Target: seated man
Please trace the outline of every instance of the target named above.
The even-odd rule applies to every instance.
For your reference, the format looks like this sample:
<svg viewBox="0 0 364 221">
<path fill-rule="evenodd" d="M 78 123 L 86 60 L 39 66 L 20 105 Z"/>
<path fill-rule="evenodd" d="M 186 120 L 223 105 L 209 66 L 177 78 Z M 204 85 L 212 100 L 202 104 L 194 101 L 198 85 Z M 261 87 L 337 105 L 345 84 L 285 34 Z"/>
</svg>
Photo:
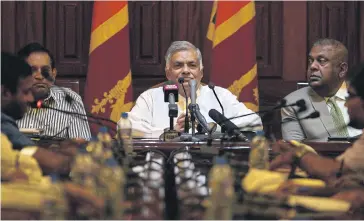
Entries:
<svg viewBox="0 0 364 221">
<path fill-rule="evenodd" d="M 201 80 L 203 76 L 203 69 L 202 58 L 200 50 L 190 43 L 186 41 L 174 41 L 167 51 L 165 58 L 166 62 L 165 70 L 167 79 L 173 82 L 178 82 L 178 78 L 184 77 L 184 84 L 188 99 L 190 96 L 190 90 L 189 81 L 193 79 L 197 81 L 197 95 L 196 102 L 199 106 L 201 114 L 206 118 L 207 123 L 215 122 L 207 115 L 211 109 L 216 109 L 221 113 L 222 111 L 217 100 L 214 95 L 213 91 L 207 86 L 201 85 Z M 129 117 L 132 123 L 133 129 L 141 131 L 145 133 L 147 138 L 158 138 L 164 131 L 164 129 L 169 128 L 168 103 L 164 102 L 164 93 L 162 87 L 150 89 L 141 94 L 137 100 L 135 105 L 129 113 Z M 253 112 L 242 103 L 237 100 L 236 96 L 226 89 L 219 87 L 215 87 L 216 92 L 224 108 L 225 116 L 228 118 L 251 113 Z M 178 117 L 175 121 L 174 129 L 179 132 L 183 132 L 184 128 L 186 112 L 185 99 L 185 94 L 181 85 L 179 88 Z M 253 113 L 252 115 L 232 120 L 238 127 L 243 127 L 251 125 L 262 125 L 260 117 Z M 219 125 L 217 130 L 220 130 Z"/>
<path fill-rule="evenodd" d="M 48 50 L 38 43 L 32 43 L 27 45 L 18 52 L 19 57 L 23 59 L 31 66 L 33 74 L 34 82 L 32 89 L 34 95 L 35 101 L 42 100 L 44 104 L 53 108 L 60 109 L 65 111 L 76 112 L 81 114 L 85 114 L 84 106 L 81 97 L 75 92 L 68 88 L 59 87 L 54 85 L 55 78 L 57 73 L 53 56 Z M 30 108 L 26 113 L 22 119 L 17 120 L 18 128 L 30 128 L 43 130 L 42 135 L 54 137 L 67 138 L 82 138 L 87 140 L 91 139 L 91 135 L 88 123 L 86 117 L 82 117 L 53 110 L 44 108 L 40 109 L 34 108 Z"/>
<path fill-rule="evenodd" d="M 313 46 L 308 57 L 308 64 L 307 76 L 309 83 L 309 87 L 305 87 L 293 92 L 286 97 L 287 103 L 293 103 L 300 99 L 304 99 L 306 102 L 307 110 L 297 113 L 297 108 L 289 107 L 282 109 L 281 113 L 283 122 L 282 127 L 282 131 L 283 139 L 290 140 L 328 141 L 328 137 L 352 137 L 357 136 L 362 133 L 361 130 L 357 130 L 351 127 L 346 126 L 349 121 L 349 117 L 347 113 L 347 109 L 344 105 L 347 94 L 345 80 L 347 73 L 348 66 L 347 62 L 348 58 L 348 52 L 346 48 L 341 42 L 331 39 L 323 39 L 317 41 Z M 297 121 L 298 118 L 303 118 L 314 111 L 320 112 L 320 117 L 315 119 L 310 119 L 301 121 Z"/>
<path fill-rule="evenodd" d="M 33 81 L 31 68 L 27 63 L 15 56 L 2 52 L 1 59 L 1 132 L 7 136 L 15 150 L 20 150 L 20 154 L 31 156 L 36 159 L 44 174 L 55 172 L 68 175 L 73 158 L 72 154 L 58 154 L 42 148 L 36 147 L 34 143 L 27 137 L 19 131 L 18 127 L 15 121 L 22 118 L 28 107 L 29 103 L 34 101 L 32 91 Z M 71 152 L 76 153 L 71 149 L 78 149 L 73 145 L 70 143 L 61 147 L 65 149 L 61 151 Z"/>
<path fill-rule="evenodd" d="M 298 161 L 298 165 L 310 175 L 324 180 L 328 182 L 336 180 L 337 174 L 354 173 L 363 173 L 364 169 L 364 134 L 362 134 L 360 138 L 349 148 L 342 154 L 335 159 L 326 158 L 300 148 L 293 147 L 287 143 L 278 143 L 274 149 L 286 150 L 271 162 L 271 169 L 275 169 L 283 165 L 289 165 L 293 163 L 296 158 Z M 347 106 L 350 119 L 350 125 L 358 129 L 364 129 L 364 62 L 359 68 L 353 70 L 358 71 L 354 74 L 350 75 L 348 91 L 349 95 L 347 98 L 345 106 Z M 364 179 L 361 184 L 363 186 Z"/>
</svg>

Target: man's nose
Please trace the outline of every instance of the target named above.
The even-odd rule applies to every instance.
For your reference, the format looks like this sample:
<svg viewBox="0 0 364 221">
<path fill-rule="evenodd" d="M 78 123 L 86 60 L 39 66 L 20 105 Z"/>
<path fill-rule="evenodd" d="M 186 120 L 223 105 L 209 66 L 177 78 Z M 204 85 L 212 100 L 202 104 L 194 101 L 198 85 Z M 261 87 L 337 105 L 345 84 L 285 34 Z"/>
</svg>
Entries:
<svg viewBox="0 0 364 221">
<path fill-rule="evenodd" d="M 184 65 L 182 70 L 182 74 L 190 74 L 190 69 L 187 64 L 185 65 Z"/>
<path fill-rule="evenodd" d="M 316 60 L 314 61 L 310 64 L 310 69 L 311 71 L 315 71 L 319 69 L 319 65 L 317 61 Z"/>
<path fill-rule="evenodd" d="M 41 72 L 42 71 L 38 69 L 38 70 L 33 71 L 33 77 L 38 80 L 43 80 L 44 78 L 44 77 Z"/>
</svg>

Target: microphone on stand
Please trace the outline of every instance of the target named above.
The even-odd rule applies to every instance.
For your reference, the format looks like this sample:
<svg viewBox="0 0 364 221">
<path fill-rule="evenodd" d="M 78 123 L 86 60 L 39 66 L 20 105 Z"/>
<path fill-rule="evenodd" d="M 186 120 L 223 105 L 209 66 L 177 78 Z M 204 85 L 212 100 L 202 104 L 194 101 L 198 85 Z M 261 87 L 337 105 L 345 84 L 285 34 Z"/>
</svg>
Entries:
<svg viewBox="0 0 364 221">
<path fill-rule="evenodd" d="M 189 108 L 191 116 L 192 132 L 192 137 L 196 136 L 195 135 L 195 127 L 196 113 L 195 115 L 196 109 L 196 95 L 197 97 L 196 90 L 196 84 L 197 84 L 196 80 L 191 80 L 189 81 L 190 89 L 190 93 L 191 103 L 189 104 Z"/>
<path fill-rule="evenodd" d="M 256 114 L 259 114 L 268 113 L 284 107 L 289 107 L 298 106 L 299 108 L 299 112 L 306 110 L 306 105 L 304 100 L 302 98 L 294 103 L 290 104 L 285 104 L 285 101 L 283 100 L 276 106 L 272 109 L 267 111 L 260 111 L 247 114 L 245 114 L 233 117 L 227 118 L 227 120 L 230 120 L 239 118 Z"/>
<path fill-rule="evenodd" d="M 208 85 L 209 88 L 213 91 L 214 95 L 220 106 L 222 111 L 222 115 L 224 115 L 225 117 L 224 110 L 224 109 L 218 97 L 214 88 L 215 88 L 215 86 L 211 81 Z M 222 133 L 225 133 L 226 129 L 225 127 L 222 127 L 221 130 Z"/>
<path fill-rule="evenodd" d="M 164 101 L 169 103 L 168 105 L 169 109 L 170 125 L 170 126 L 169 130 L 164 132 L 164 141 L 173 139 L 179 135 L 177 131 L 174 130 L 174 122 L 173 118 L 178 117 L 178 108 L 176 102 L 178 102 L 178 84 L 168 83 L 163 86 L 164 97 Z"/>
<path fill-rule="evenodd" d="M 238 127 L 223 115 L 221 113 L 214 109 L 211 109 L 209 112 L 209 116 L 218 124 L 222 127 L 225 127 L 228 134 L 230 136 L 236 137 L 239 141 L 248 141 L 247 137 L 241 133 Z"/>
<path fill-rule="evenodd" d="M 184 83 L 184 79 L 185 78 L 182 77 L 178 78 L 179 85 L 180 84 L 181 84 L 185 95 L 186 103 L 186 113 L 185 120 L 184 129 L 184 133 L 186 133 L 186 135 L 189 131 L 189 127 L 188 112 L 188 98 L 185 88 L 183 84 Z"/>
<path fill-rule="evenodd" d="M 88 117 L 96 120 L 100 120 L 112 123 L 112 124 L 116 125 L 118 124 L 114 121 L 107 118 L 98 117 L 94 116 L 91 114 L 83 114 L 76 112 L 67 111 L 51 107 L 43 103 L 43 101 L 39 100 L 38 101 L 30 103 L 30 106 L 33 108 L 39 108 L 37 109 L 44 108 L 49 109 L 63 113 L 77 116 L 81 119 L 87 121 L 87 118 L 80 118 L 83 117 Z M 113 131 L 116 132 L 116 129 L 112 127 L 108 127 L 109 128 Z M 94 122 L 94 123 L 98 123 L 101 126 L 107 127 L 103 124 L 98 122 Z"/>
<path fill-rule="evenodd" d="M 214 95 L 220 106 L 222 111 L 222 115 L 224 115 L 225 117 L 224 110 L 224 109 L 218 97 L 214 88 L 215 88 L 215 86 L 211 81 L 208 85 L 209 88 L 213 91 Z"/>
</svg>

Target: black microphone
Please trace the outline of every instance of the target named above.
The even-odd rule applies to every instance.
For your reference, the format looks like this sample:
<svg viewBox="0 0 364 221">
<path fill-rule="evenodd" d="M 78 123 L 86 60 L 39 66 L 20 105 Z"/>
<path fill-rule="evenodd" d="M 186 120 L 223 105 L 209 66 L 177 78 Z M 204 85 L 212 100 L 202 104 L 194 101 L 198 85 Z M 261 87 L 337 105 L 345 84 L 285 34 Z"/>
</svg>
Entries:
<svg viewBox="0 0 364 221">
<path fill-rule="evenodd" d="M 222 111 L 222 113 L 225 117 L 224 110 L 224 109 L 218 97 L 214 88 L 215 86 L 211 81 L 208 85 L 209 88 L 213 91 L 214 95 L 220 106 Z"/>
<path fill-rule="evenodd" d="M 179 85 L 180 84 L 181 84 L 185 95 L 186 103 L 186 114 L 185 118 L 184 133 L 188 133 L 189 131 L 189 127 L 188 112 L 188 98 L 185 88 L 183 84 L 184 83 L 184 79 L 185 78 L 182 77 L 178 78 Z"/>
<path fill-rule="evenodd" d="M 193 105 L 189 106 L 190 108 L 191 113 L 194 113 L 197 120 L 204 130 L 204 132 L 209 133 L 210 133 L 210 130 L 207 122 L 204 116 L 201 114 L 198 104 Z M 191 109 L 195 108 L 194 109 L 194 110 Z"/>
<path fill-rule="evenodd" d="M 178 102 L 178 85 L 173 83 L 174 82 L 167 82 L 163 87 L 164 97 L 164 101 L 169 103 L 168 105 L 169 111 L 168 115 L 170 118 L 170 126 L 169 130 L 164 132 L 163 135 L 164 141 L 168 141 L 173 139 L 179 135 L 177 131 L 174 130 L 174 118 L 179 116 L 178 115 L 178 107 L 176 103 L 174 102 Z"/>
<path fill-rule="evenodd" d="M 100 120 L 109 122 L 117 126 L 117 123 L 114 121 L 107 118 L 97 117 L 91 114 L 82 114 L 77 112 L 67 111 L 51 107 L 45 104 L 40 100 L 38 101 L 37 101 L 30 103 L 30 106 L 33 108 L 39 108 L 37 109 L 44 108 L 49 109 L 63 113 L 73 115 L 79 116 L 78 117 L 83 120 L 88 121 L 87 119 L 81 117 L 88 117 L 96 120 Z M 109 127 L 107 128 L 111 128 L 112 131 L 116 133 L 117 132 L 115 128 Z M 98 122 L 93 122 L 98 124 L 101 126 L 108 127 L 103 124 L 101 124 Z"/>
<path fill-rule="evenodd" d="M 306 110 L 305 100 L 301 99 L 294 103 L 290 104 L 284 104 L 286 103 L 284 99 L 279 103 L 279 104 L 272 109 L 270 110 L 264 111 L 260 111 L 247 114 L 245 114 L 233 117 L 227 118 L 227 120 L 230 120 L 235 119 L 252 115 L 257 114 L 261 114 L 271 112 L 276 110 L 279 109 L 286 107 L 299 106 L 299 112 Z"/>
<path fill-rule="evenodd" d="M 176 102 L 178 102 L 178 85 L 176 84 L 168 83 L 163 86 L 164 97 L 164 101 L 169 103 L 168 108 L 169 106 L 169 116 L 171 119 L 170 131 L 171 130 L 173 130 L 173 119 L 174 117 L 178 117 L 178 108 Z"/>
<path fill-rule="evenodd" d="M 218 124 L 222 127 L 226 127 L 225 128 L 229 136 L 235 136 L 238 140 L 243 141 L 248 141 L 247 137 L 241 133 L 238 127 L 223 115 L 221 113 L 214 109 L 211 109 L 209 112 L 209 116 Z"/>
<path fill-rule="evenodd" d="M 298 118 L 297 120 L 302 121 L 302 120 L 311 119 L 319 118 L 320 117 L 320 113 L 318 111 L 314 111 L 308 115 L 307 116 L 302 118 Z M 287 122 L 297 121 L 293 119 L 291 119 L 289 120 L 281 121 L 280 124 L 289 123 Z M 252 127 L 261 126 L 261 124 L 258 124 L 254 125 L 250 125 L 247 127 Z M 241 130 L 247 128 L 245 125 L 244 127 L 240 127 L 239 130 Z M 273 123 L 269 124 L 272 125 L 272 124 Z"/>
<path fill-rule="evenodd" d="M 191 103 L 189 105 L 190 115 L 192 127 L 192 136 L 196 135 L 195 134 L 195 127 L 196 113 L 195 115 L 196 107 L 196 101 L 197 93 L 196 88 L 197 84 L 196 80 L 190 80 L 189 83 L 190 89 L 190 93 Z"/>
</svg>

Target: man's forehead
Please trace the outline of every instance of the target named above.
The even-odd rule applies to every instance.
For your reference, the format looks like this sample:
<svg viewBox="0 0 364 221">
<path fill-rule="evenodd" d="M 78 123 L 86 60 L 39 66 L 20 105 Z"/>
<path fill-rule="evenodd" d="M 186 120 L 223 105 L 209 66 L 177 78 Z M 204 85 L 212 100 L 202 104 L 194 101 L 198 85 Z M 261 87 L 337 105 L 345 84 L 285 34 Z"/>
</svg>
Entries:
<svg viewBox="0 0 364 221">
<path fill-rule="evenodd" d="M 188 49 L 190 50 L 184 50 L 178 51 L 173 54 L 171 58 L 171 61 L 176 62 L 189 61 L 198 61 L 197 52 L 192 49 Z"/>
<path fill-rule="evenodd" d="M 321 45 L 317 45 L 312 48 L 309 54 L 309 55 L 314 57 L 322 55 L 323 56 L 333 56 L 335 54 L 336 50 L 336 48 L 330 45 L 326 45 L 322 46 Z"/>
<path fill-rule="evenodd" d="M 28 63 L 40 62 L 42 61 L 43 63 L 43 61 L 50 65 L 51 61 L 50 56 L 45 52 L 35 52 L 31 53 L 26 59 Z"/>
</svg>

